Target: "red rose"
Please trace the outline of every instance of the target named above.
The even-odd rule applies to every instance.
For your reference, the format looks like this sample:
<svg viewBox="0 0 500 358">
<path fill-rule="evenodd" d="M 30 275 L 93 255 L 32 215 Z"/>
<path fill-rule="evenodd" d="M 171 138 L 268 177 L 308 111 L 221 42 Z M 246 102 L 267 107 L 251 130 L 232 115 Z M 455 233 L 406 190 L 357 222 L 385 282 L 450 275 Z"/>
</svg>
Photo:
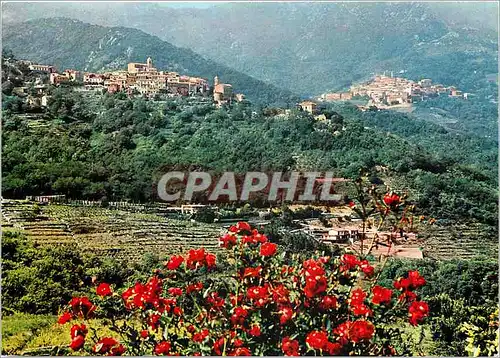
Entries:
<svg viewBox="0 0 500 358">
<path fill-rule="evenodd" d="M 289 337 L 284 337 L 282 340 L 282 345 L 281 343 L 282 350 L 285 356 L 299 356 L 299 344 L 297 340 L 294 340 Z"/>
<path fill-rule="evenodd" d="M 373 287 L 372 292 L 373 294 L 372 301 L 374 304 L 389 303 L 391 302 L 392 292 L 392 290 L 383 287 L 378 285 L 377 285 Z"/>
<path fill-rule="evenodd" d="M 126 348 L 121 344 L 119 344 L 119 345 L 112 348 L 111 347 L 110 354 L 112 356 L 119 356 L 123 355 L 123 354 L 126 350 Z"/>
<path fill-rule="evenodd" d="M 186 293 L 189 294 L 193 292 L 197 292 L 202 290 L 203 288 L 203 284 L 202 282 L 198 282 L 198 283 L 188 285 L 186 288 Z"/>
<path fill-rule="evenodd" d="M 69 303 L 72 308 L 73 312 L 74 315 L 79 316 L 84 318 L 88 318 L 92 317 L 93 314 L 97 307 L 91 303 L 88 297 L 74 297 Z"/>
<path fill-rule="evenodd" d="M 70 332 L 71 338 L 73 339 L 80 335 L 85 337 L 88 332 L 88 331 L 85 324 L 77 325 L 76 324 L 72 326 Z"/>
<path fill-rule="evenodd" d="M 143 330 L 140 332 L 140 336 L 144 339 L 147 339 L 149 335 L 149 332 L 147 330 Z"/>
<path fill-rule="evenodd" d="M 289 307 L 285 306 L 281 308 L 279 312 L 281 314 L 280 319 L 280 324 L 283 325 L 285 324 L 292 319 L 294 311 Z"/>
<path fill-rule="evenodd" d="M 359 266 L 363 272 L 367 277 L 371 277 L 374 273 L 374 269 L 367 260 L 362 260 L 359 264 Z"/>
<path fill-rule="evenodd" d="M 262 268 L 261 266 L 255 267 L 257 268 L 249 267 L 245 268 L 243 274 L 243 278 L 250 277 L 259 277 L 262 270 Z"/>
<path fill-rule="evenodd" d="M 184 291 L 180 288 L 172 287 L 173 288 L 169 288 L 168 291 L 171 295 L 176 296 L 181 296 L 183 292 Z"/>
<path fill-rule="evenodd" d="M 236 245 L 237 239 L 235 235 L 231 233 L 228 233 L 219 238 L 220 244 L 223 248 L 230 248 Z"/>
<path fill-rule="evenodd" d="M 344 271 L 348 271 L 353 269 L 356 268 L 359 263 L 359 261 L 356 256 L 349 254 L 343 254 L 341 258 L 341 270 Z"/>
<path fill-rule="evenodd" d="M 413 301 L 409 308 L 410 319 L 410 323 L 415 326 L 419 324 L 427 315 L 428 317 L 429 309 L 428 305 L 426 302 L 420 301 Z"/>
<path fill-rule="evenodd" d="M 420 287 L 426 284 L 426 281 L 424 277 L 420 276 L 419 272 L 417 271 L 409 271 L 408 275 L 408 279 L 409 279 L 411 284 L 415 289 Z"/>
<path fill-rule="evenodd" d="M 267 242 L 266 241 L 260 248 L 260 255 L 265 257 L 272 256 L 276 253 L 277 249 L 277 245 L 273 243 Z"/>
<path fill-rule="evenodd" d="M 109 284 L 105 283 L 102 283 L 97 286 L 96 291 L 97 295 L 100 296 L 104 297 L 107 296 L 111 296 L 113 293 Z"/>
<path fill-rule="evenodd" d="M 234 351 L 227 355 L 232 356 L 250 356 L 252 355 L 250 350 L 248 348 L 244 347 L 239 347 L 234 350 Z"/>
<path fill-rule="evenodd" d="M 170 343 L 166 341 L 162 341 L 156 345 L 154 349 L 154 353 L 157 355 L 163 355 L 168 353 L 171 347 L 171 345 Z"/>
<path fill-rule="evenodd" d="M 406 278 L 400 278 L 394 282 L 394 287 L 399 290 L 403 289 L 404 290 L 410 289 L 411 283 L 410 279 Z"/>
<path fill-rule="evenodd" d="M 359 342 L 363 340 L 367 340 L 371 339 L 375 331 L 374 325 L 370 322 L 362 320 L 358 320 L 353 322 L 350 328 L 350 340 L 355 343 Z"/>
<path fill-rule="evenodd" d="M 171 256 L 170 260 L 165 265 L 168 270 L 175 270 L 180 267 L 180 265 L 184 262 L 184 258 L 182 256 L 178 255 L 179 256 Z"/>
<path fill-rule="evenodd" d="M 213 349 L 216 354 L 216 355 L 221 356 L 222 354 L 223 348 L 224 350 L 225 339 L 226 338 L 222 337 L 220 338 L 214 342 Z"/>
<path fill-rule="evenodd" d="M 306 342 L 311 348 L 316 349 L 318 350 L 323 349 L 327 346 L 328 342 L 328 337 L 326 333 L 322 331 L 313 331 L 308 334 L 306 338 Z"/>
<path fill-rule="evenodd" d="M 58 322 L 60 324 L 64 324 L 72 320 L 72 315 L 70 313 L 66 312 L 59 317 Z"/>
<path fill-rule="evenodd" d="M 388 193 L 384 196 L 383 200 L 386 205 L 389 206 L 393 207 L 396 206 L 400 204 L 400 198 L 397 194 L 393 193 Z"/>
<path fill-rule="evenodd" d="M 200 343 L 204 341 L 209 335 L 209 330 L 207 329 L 205 329 L 193 335 L 193 341 L 196 342 Z"/>
<path fill-rule="evenodd" d="M 329 353 L 328 354 L 333 356 L 335 355 L 339 355 L 342 349 L 342 345 L 338 343 L 336 343 L 328 342 L 328 343 L 325 350 Z"/>
<path fill-rule="evenodd" d="M 249 334 L 255 337 L 259 337 L 261 334 L 261 330 L 259 326 L 257 325 L 253 325 L 249 332 Z"/>
<path fill-rule="evenodd" d="M 253 302 L 256 307 L 262 307 L 266 305 L 268 301 L 268 293 L 269 295 L 268 288 L 265 286 L 254 286 L 247 289 L 247 296 L 249 300 Z"/>
<path fill-rule="evenodd" d="M 115 339 L 111 337 L 103 337 L 97 342 L 93 348 L 93 353 L 105 354 L 110 352 L 112 348 L 119 345 L 119 342 Z"/>
<path fill-rule="evenodd" d="M 236 233 L 238 233 L 242 231 L 246 231 L 250 232 L 251 230 L 251 226 L 246 222 L 238 222 L 236 226 L 231 226 L 229 229 L 229 231 Z"/>
<path fill-rule="evenodd" d="M 320 308 L 324 310 L 335 309 L 337 305 L 337 300 L 335 296 L 324 296 L 321 301 L 320 306 Z"/>
<path fill-rule="evenodd" d="M 215 266 L 216 264 L 216 256 L 213 254 L 206 254 L 205 258 L 206 266 L 210 268 Z"/>
<path fill-rule="evenodd" d="M 81 349 L 84 345 L 85 341 L 85 337 L 81 335 L 77 335 L 77 336 L 73 338 L 69 346 L 73 351 L 77 351 Z"/>
<path fill-rule="evenodd" d="M 245 308 L 241 307 L 236 307 L 231 317 L 231 321 L 233 325 L 241 325 L 245 322 L 244 321 L 248 314 L 248 312 Z"/>
</svg>

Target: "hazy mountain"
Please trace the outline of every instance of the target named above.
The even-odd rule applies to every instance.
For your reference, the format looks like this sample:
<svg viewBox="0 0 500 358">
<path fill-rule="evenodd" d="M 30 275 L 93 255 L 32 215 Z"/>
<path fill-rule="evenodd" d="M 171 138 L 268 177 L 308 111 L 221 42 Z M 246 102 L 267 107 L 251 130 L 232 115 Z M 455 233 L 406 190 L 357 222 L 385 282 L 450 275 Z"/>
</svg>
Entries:
<svg viewBox="0 0 500 358">
<path fill-rule="evenodd" d="M 3 27 L 3 48 L 11 50 L 18 59 L 27 59 L 41 63 L 55 64 L 59 69 L 71 68 L 86 71 L 99 71 L 117 69 L 125 69 L 128 62 L 145 62 L 147 57 L 151 57 L 156 68 L 175 71 L 185 74 L 207 78 L 211 81 L 217 74 L 222 81 L 232 84 L 235 91 L 245 93 L 251 101 L 266 103 L 293 103 L 297 98 L 288 91 L 280 89 L 210 60 L 206 59 L 190 50 L 177 47 L 156 37 L 135 29 L 120 27 L 106 27 L 84 23 L 80 21 L 63 18 L 48 18 L 13 24 Z"/>
<path fill-rule="evenodd" d="M 410 77 L 429 77 L 446 84 L 455 84 L 471 91 L 486 74 L 497 72 L 497 26 L 498 4 L 492 3 L 345 3 L 256 3 L 215 5 L 208 8 L 172 8 L 161 4 L 115 3 L 68 4 L 54 3 L 4 3 L 4 19 L 6 23 L 28 18 L 52 16 L 65 16 L 103 25 L 117 25 L 139 28 L 179 46 L 186 47 L 244 73 L 302 94 L 314 94 L 327 90 L 345 87 L 355 80 L 364 79 L 372 73 L 385 70 L 405 73 Z"/>
</svg>

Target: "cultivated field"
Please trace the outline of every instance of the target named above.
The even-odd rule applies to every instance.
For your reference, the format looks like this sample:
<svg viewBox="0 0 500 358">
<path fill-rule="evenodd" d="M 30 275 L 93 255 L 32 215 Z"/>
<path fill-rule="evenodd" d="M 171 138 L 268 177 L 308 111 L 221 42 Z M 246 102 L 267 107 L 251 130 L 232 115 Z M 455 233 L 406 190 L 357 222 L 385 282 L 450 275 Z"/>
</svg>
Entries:
<svg viewBox="0 0 500 358">
<path fill-rule="evenodd" d="M 218 252 L 218 238 L 223 230 L 221 226 L 168 218 L 160 214 L 131 212 L 120 209 L 110 209 L 98 207 L 78 207 L 58 204 L 40 205 L 25 201 L 5 201 L 3 205 L 3 216 L 2 221 L 4 230 L 20 230 L 38 244 L 54 244 L 75 243 L 86 252 L 137 262 L 148 252 L 162 256 L 186 252 L 191 248 L 205 247 L 212 252 Z M 496 256 L 498 252 L 498 244 L 495 233 L 489 233 L 486 225 L 478 224 L 456 224 L 452 226 L 420 225 L 418 236 L 405 243 L 408 246 L 421 248 L 424 256 L 436 259 L 446 259 L 459 258 L 468 259 L 479 256 Z"/>
<path fill-rule="evenodd" d="M 162 256 L 186 251 L 190 248 L 204 247 L 213 252 L 218 251 L 218 240 L 221 230 L 219 226 L 182 220 L 171 219 L 155 214 L 134 213 L 121 210 L 95 207 L 75 207 L 63 205 L 38 205 L 23 201 L 10 201 L 3 204 L 3 220 L 5 229 L 20 230 L 38 244 L 53 244 L 76 243 L 83 251 L 133 261 L 139 261 L 147 252 Z"/>
</svg>

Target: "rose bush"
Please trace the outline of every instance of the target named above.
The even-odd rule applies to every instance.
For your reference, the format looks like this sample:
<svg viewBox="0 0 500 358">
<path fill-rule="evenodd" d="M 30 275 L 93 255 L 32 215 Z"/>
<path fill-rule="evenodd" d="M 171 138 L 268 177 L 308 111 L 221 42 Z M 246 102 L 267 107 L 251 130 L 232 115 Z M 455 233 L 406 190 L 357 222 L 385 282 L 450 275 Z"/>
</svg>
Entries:
<svg viewBox="0 0 500 358">
<path fill-rule="evenodd" d="M 393 281 L 393 287 L 382 287 L 377 281 L 386 262 L 382 260 L 374 266 L 367 260 L 372 248 L 382 243 L 376 234 L 363 249 L 363 241 L 367 239 L 363 230 L 361 250 L 354 253 L 344 253 L 338 256 L 327 256 L 322 252 L 312 252 L 307 255 L 287 252 L 247 223 L 240 222 L 219 239 L 224 252 L 218 257 L 201 249 L 193 249 L 182 255 L 173 255 L 146 281 L 116 292 L 109 283 L 101 282 L 96 288 L 96 300 L 92 303 L 88 297 L 74 297 L 58 319 L 60 324 L 72 324 L 69 348 L 79 353 L 114 355 L 216 355 L 239 356 L 262 355 L 411 355 L 414 347 L 408 338 L 417 325 L 421 324 L 429 314 L 428 304 L 418 299 L 417 290 L 427 282 L 417 271 L 411 271 Z M 399 233 L 405 225 L 413 225 L 412 208 L 405 205 L 405 197 L 392 192 L 380 196 L 373 187 L 364 190 L 358 182 L 358 197 L 350 205 L 363 221 L 363 229 L 373 219 L 373 213 L 379 213 L 379 229 L 386 220 L 394 232 Z M 102 337 L 89 325 L 88 318 L 102 317 L 116 335 Z M 390 248 L 393 241 L 389 240 L 384 244 Z"/>
<path fill-rule="evenodd" d="M 395 281 L 393 288 L 380 287 L 376 281 L 377 271 L 368 261 L 351 254 L 345 254 L 339 257 L 326 257 L 317 252 L 305 259 L 298 254 L 288 255 L 246 223 L 239 223 L 220 239 L 228 254 L 224 261 L 230 274 L 222 279 L 202 282 L 199 276 L 216 268 L 215 256 L 202 249 L 189 251 L 185 256 L 174 255 L 165 264 L 165 269 L 156 271 L 146 283 L 139 282 L 118 294 L 106 283 L 98 284 L 96 292 L 100 299 L 93 303 L 86 297 L 74 297 L 58 321 L 62 324 L 72 321 L 70 348 L 81 353 L 112 355 L 237 355 L 385 355 L 408 354 L 410 349 L 402 337 L 402 329 L 420 324 L 429 313 L 427 304 L 418 300 L 415 290 L 426 283 L 416 270 Z M 91 317 L 108 317 L 111 328 L 116 333 L 116 337 L 97 337 L 84 322 Z"/>
</svg>

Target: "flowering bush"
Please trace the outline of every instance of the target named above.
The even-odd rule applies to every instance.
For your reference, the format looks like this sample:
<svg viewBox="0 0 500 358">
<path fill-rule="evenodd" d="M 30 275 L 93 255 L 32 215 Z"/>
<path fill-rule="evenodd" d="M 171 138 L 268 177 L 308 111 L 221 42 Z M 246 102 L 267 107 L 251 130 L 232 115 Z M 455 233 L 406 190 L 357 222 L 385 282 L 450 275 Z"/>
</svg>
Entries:
<svg viewBox="0 0 500 358">
<path fill-rule="evenodd" d="M 366 259 L 347 253 L 337 257 L 329 257 L 317 252 L 306 258 L 301 255 L 284 252 L 247 223 L 241 222 L 231 228 L 219 241 L 227 254 L 219 257 L 225 270 L 216 273 L 216 256 L 201 249 L 191 250 L 185 255 L 174 255 L 145 283 L 137 283 L 121 292 L 114 292 L 110 285 L 102 283 L 97 286 L 96 293 L 99 298 L 94 303 L 85 297 L 73 298 L 58 320 L 62 324 L 72 321 L 70 349 L 95 355 L 226 355 L 239 356 L 262 355 L 386 355 L 411 354 L 409 345 L 402 332 L 423 322 L 429 311 L 426 303 L 418 300 L 416 290 L 425 284 L 425 279 L 414 270 L 394 282 L 394 287 L 388 288 L 377 285 L 378 270 Z M 112 331 L 116 332 L 115 337 L 98 337 L 96 331 L 87 326 L 87 320 L 93 317 L 105 317 Z M 397 205 L 397 200 L 393 197 L 388 205 Z"/>
</svg>

